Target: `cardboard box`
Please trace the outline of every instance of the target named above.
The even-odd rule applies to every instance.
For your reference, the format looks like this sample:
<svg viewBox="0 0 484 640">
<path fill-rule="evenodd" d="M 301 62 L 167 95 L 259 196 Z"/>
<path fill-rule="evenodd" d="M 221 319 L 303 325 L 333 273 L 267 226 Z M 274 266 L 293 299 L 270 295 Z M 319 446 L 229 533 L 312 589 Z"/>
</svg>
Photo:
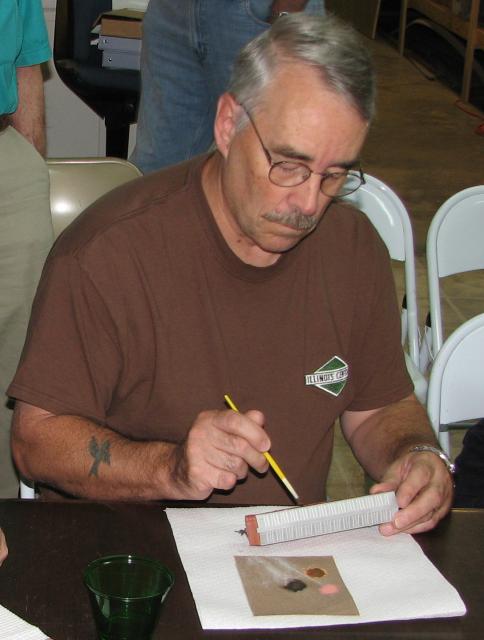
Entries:
<svg viewBox="0 0 484 640">
<path fill-rule="evenodd" d="M 95 29 L 100 24 L 100 35 L 130 38 L 142 38 L 142 21 L 144 16 L 144 12 L 130 9 L 121 9 L 102 13 L 97 19 L 94 25 Z"/>
</svg>

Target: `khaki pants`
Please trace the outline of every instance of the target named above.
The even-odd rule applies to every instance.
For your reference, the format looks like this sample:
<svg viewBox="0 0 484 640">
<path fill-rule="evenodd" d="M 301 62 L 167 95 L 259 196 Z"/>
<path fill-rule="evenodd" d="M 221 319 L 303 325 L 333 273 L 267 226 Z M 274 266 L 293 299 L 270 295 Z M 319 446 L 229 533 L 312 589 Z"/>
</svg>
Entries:
<svg viewBox="0 0 484 640">
<path fill-rule="evenodd" d="M 12 461 L 10 450 L 10 427 L 12 412 L 7 406 L 6 389 L 13 378 L 24 342 L 32 301 L 44 261 L 53 241 L 53 236 L 49 200 L 49 177 L 45 162 L 32 146 L 12 127 L 7 127 L 0 135 L 0 497 L 18 497 L 18 481 Z"/>
</svg>

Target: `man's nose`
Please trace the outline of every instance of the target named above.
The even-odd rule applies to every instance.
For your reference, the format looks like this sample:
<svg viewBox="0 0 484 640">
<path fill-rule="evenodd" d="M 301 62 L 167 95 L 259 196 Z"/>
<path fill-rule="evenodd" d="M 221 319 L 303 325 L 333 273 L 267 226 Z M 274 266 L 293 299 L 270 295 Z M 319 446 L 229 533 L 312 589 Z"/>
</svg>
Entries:
<svg viewBox="0 0 484 640">
<path fill-rule="evenodd" d="M 320 211 L 324 203 L 324 200 L 329 198 L 322 193 L 320 188 L 321 182 L 321 177 L 315 174 L 313 174 L 303 183 L 292 189 L 291 198 L 291 203 L 298 207 L 303 214 L 309 215 L 313 215 Z"/>
</svg>

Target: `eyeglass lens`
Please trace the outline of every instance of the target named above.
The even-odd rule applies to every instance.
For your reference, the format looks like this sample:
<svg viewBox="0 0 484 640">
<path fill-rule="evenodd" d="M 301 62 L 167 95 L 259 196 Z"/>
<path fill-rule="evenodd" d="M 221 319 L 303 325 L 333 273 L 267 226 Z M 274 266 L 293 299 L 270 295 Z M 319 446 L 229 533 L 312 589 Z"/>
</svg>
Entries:
<svg viewBox="0 0 484 640">
<path fill-rule="evenodd" d="M 320 189 L 326 195 L 333 197 L 341 197 L 349 194 L 355 191 L 361 186 L 362 182 L 361 176 L 358 172 L 346 171 L 336 173 L 332 173 L 321 177 L 321 184 Z M 312 173 L 308 166 L 301 163 L 280 162 L 272 165 L 269 172 L 269 178 L 275 185 L 286 187 L 297 186 L 308 180 Z"/>
</svg>

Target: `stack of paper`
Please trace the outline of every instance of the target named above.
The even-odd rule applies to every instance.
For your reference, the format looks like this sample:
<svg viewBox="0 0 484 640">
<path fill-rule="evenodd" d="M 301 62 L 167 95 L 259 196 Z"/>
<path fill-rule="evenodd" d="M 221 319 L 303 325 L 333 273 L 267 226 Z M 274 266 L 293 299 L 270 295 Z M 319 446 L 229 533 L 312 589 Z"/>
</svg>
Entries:
<svg viewBox="0 0 484 640">
<path fill-rule="evenodd" d="M 4 607 L 0 606 L 0 640 L 48 640 L 48 637 L 36 627 L 34 627 L 17 616 Z"/>
</svg>

